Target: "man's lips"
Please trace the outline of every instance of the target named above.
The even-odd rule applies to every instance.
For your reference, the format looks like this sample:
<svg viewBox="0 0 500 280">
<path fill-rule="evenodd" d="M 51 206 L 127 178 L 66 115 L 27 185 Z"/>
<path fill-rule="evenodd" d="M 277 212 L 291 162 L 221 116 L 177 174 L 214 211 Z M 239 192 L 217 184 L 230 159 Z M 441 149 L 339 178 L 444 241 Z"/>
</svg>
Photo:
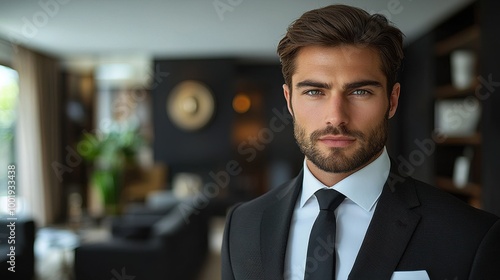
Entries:
<svg viewBox="0 0 500 280">
<path fill-rule="evenodd" d="M 326 135 L 319 138 L 318 141 L 330 147 L 346 147 L 352 144 L 356 141 L 356 138 L 348 136 L 338 135 Z"/>
</svg>

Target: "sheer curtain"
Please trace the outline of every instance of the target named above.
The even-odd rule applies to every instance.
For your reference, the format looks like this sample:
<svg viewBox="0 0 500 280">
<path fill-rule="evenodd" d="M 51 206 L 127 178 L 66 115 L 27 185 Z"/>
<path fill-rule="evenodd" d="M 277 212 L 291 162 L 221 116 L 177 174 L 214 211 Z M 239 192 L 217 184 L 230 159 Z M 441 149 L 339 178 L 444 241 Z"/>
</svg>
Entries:
<svg viewBox="0 0 500 280">
<path fill-rule="evenodd" d="M 57 61 L 19 46 L 14 53 L 13 65 L 19 76 L 19 105 L 16 140 L 17 166 L 17 186 L 19 194 L 23 201 L 24 213 L 33 217 L 39 226 L 43 226 L 55 222 L 60 213 L 61 205 L 61 185 L 52 167 L 52 163 L 61 161 L 60 132 L 60 97 L 58 83 L 59 73 Z"/>
</svg>

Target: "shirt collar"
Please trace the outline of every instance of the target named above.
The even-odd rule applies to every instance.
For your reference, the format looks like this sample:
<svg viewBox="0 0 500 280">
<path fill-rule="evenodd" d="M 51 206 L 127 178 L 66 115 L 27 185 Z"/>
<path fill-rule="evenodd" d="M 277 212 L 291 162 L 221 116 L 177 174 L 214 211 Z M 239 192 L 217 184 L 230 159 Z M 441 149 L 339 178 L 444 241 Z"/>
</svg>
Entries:
<svg viewBox="0 0 500 280">
<path fill-rule="evenodd" d="M 347 177 L 333 186 L 330 186 L 334 189 L 343 194 L 349 199 L 365 210 L 370 211 L 376 203 L 381 193 L 390 171 L 390 160 L 385 147 L 384 148 L 382 154 L 376 159 L 368 165 Z M 306 161 L 304 161 L 304 172 L 302 192 L 300 200 L 300 207 L 303 207 L 308 200 L 313 196 L 316 191 L 322 188 L 328 188 L 313 175 L 307 166 Z"/>
</svg>

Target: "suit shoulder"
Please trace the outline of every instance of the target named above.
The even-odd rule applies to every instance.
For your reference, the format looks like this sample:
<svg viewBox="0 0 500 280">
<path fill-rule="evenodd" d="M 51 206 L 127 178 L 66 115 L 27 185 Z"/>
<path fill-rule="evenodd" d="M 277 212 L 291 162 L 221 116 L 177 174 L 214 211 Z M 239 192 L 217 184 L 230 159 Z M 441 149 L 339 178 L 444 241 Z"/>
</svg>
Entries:
<svg viewBox="0 0 500 280">
<path fill-rule="evenodd" d="M 423 209 L 427 209 L 435 215 L 440 216 L 440 215 L 459 218 L 465 222 L 475 224 L 484 224 L 491 225 L 496 222 L 499 218 L 491 213 L 475 208 L 461 200 L 455 196 L 439 188 L 413 178 L 409 177 L 413 182 L 422 207 Z"/>
<path fill-rule="evenodd" d="M 295 189 L 298 178 L 294 178 L 294 179 L 287 182 L 279 186 L 274 188 L 263 194 L 249 201 L 240 204 L 235 211 L 240 212 L 237 214 L 244 213 L 260 213 L 264 211 L 268 206 L 272 205 Z"/>
</svg>

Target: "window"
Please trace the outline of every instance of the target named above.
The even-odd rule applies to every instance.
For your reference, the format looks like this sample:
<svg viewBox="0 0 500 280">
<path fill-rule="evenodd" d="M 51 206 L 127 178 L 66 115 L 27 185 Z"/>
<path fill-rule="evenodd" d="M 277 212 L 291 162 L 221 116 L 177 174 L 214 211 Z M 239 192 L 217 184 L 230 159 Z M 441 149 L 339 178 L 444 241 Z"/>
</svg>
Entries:
<svg viewBox="0 0 500 280">
<path fill-rule="evenodd" d="M 6 196 L 7 192 L 7 166 L 16 163 L 14 142 L 17 113 L 18 95 L 19 91 L 18 80 L 18 75 L 16 71 L 10 68 L 0 65 L 0 169 L 0 197 Z M 0 209 L 2 213 L 5 209 Z M 2 206 L 7 204 L 1 203 Z"/>
</svg>

